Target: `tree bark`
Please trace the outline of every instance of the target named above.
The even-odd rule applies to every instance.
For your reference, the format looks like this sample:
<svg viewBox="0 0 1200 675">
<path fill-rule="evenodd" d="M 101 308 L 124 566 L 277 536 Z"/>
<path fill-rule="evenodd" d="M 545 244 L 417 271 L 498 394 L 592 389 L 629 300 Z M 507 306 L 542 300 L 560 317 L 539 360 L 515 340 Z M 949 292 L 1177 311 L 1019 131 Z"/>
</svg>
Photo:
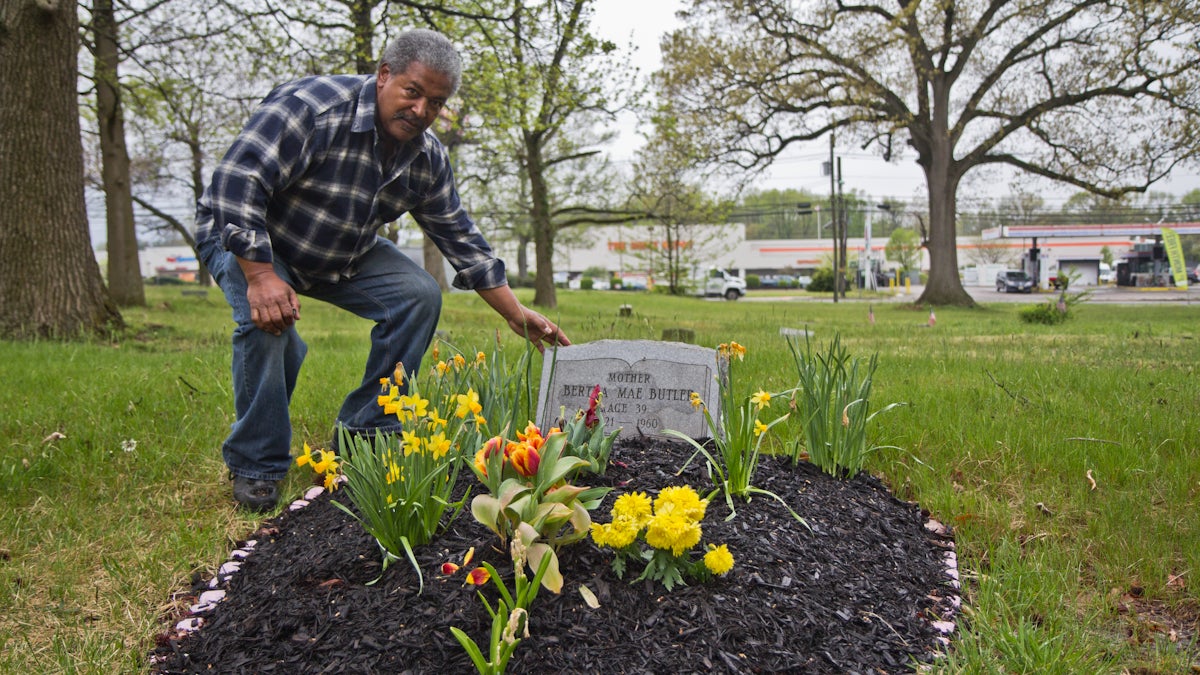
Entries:
<svg viewBox="0 0 1200 675">
<path fill-rule="evenodd" d="M 444 292 L 448 291 L 450 287 L 445 272 L 444 258 L 441 252 L 431 238 L 427 235 L 423 235 L 423 267 L 434 279 L 438 284 L 440 289 Z"/>
<path fill-rule="evenodd" d="M 106 210 L 109 291 L 113 300 L 120 306 L 141 306 L 145 304 L 132 201 L 130 161 L 126 143 L 124 117 L 119 86 L 119 62 L 118 29 L 112 0 L 94 0 L 92 10 L 92 29 L 95 46 L 94 82 L 102 163 L 101 172 Z"/>
<path fill-rule="evenodd" d="M 958 274 L 957 250 L 956 195 L 963 168 L 956 164 L 953 155 L 955 145 L 950 136 L 949 123 L 950 113 L 949 86 L 944 78 L 935 78 L 931 81 L 932 111 L 926 133 L 914 135 L 914 146 L 918 151 L 918 163 L 924 169 L 929 201 L 929 240 L 927 248 L 930 256 L 930 274 L 917 304 L 974 306 L 975 302 L 964 289 Z"/>
<path fill-rule="evenodd" d="M 77 93 L 78 24 L 75 3 L 58 0 L 2 0 L 0 11 L 0 139 L 0 260 L 0 336 L 11 338 L 64 338 L 87 334 L 103 334 L 124 324 L 105 287 L 90 241 L 84 196 L 84 177 Z"/>
<path fill-rule="evenodd" d="M 531 210 L 532 229 L 535 246 L 535 262 L 536 276 L 534 285 L 535 291 L 533 304 L 545 308 L 552 309 L 556 307 L 556 293 L 552 263 L 555 229 L 551 220 L 548 189 L 542 153 L 540 134 L 534 133 L 525 133 L 526 159 L 530 182 Z"/>
</svg>

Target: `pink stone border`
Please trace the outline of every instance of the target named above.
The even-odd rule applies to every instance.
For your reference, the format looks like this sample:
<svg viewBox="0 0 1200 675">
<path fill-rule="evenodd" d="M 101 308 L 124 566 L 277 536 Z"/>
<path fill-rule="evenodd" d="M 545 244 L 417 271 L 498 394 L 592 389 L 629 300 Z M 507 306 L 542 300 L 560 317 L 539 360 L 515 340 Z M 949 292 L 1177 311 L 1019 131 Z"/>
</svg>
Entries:
<svg viewBox="0 0 1200 675">
<path fill-rule="evenodd" d="M 946 568 L 945 573 L 950 579 L 950 584 L 955 590 L 954 594 L 947 597 L 932 595 L 928 596 L 947 610 L 940 618 L 931 621 L 932 626 L 942 634 L 937 639 L 944 649 L 950 647 L 950 636 L 956 629 L 956 616 L 961 610 L 961 587 L 955 543 L 951 536 L 950 529 L 939 521 L 931 518 L 925 524 L 925 528 L 930 532 L 946 538 L 946 541 L 938 544 L 948 549 L 942 553 Z"/>
</svg>

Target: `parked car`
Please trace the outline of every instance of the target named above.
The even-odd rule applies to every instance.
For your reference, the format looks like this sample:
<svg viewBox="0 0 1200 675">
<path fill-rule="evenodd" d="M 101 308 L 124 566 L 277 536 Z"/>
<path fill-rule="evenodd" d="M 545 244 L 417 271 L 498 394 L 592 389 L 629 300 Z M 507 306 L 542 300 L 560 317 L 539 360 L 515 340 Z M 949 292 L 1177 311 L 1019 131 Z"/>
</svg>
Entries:
<svg viewBox="0 0 1200 675">
<path fill-rule="evenodd" d="M 1102 284 L 1108 284 L 1116 282 L 1116 271 L 1109 265 L 1102 262 L 1099 267 L 1098 281 Z"/>
<path fill-rule="evenodd" d="M 996 291 L 1005 293 L 1012 292 L 1031 293 L 1033 288 L 1033 280 L 1026 272 L 1018 270 L 1006 270 L 998 274 L 996 278 Z"/>
</svg>

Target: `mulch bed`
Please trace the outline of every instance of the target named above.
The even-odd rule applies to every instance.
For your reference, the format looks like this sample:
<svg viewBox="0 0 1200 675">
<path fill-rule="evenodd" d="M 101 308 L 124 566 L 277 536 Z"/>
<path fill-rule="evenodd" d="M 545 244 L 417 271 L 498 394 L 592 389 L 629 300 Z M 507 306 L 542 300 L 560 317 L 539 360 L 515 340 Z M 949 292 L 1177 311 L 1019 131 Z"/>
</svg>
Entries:
<svg viewBox="0 0 1200 675">
<path fill-rule="evenodd" d="M 900 673 L 933 659 L 946 641 L 934 623 L 952 616 L 957 593 L 947 569 L 948 536 L 927 529 L 928 515 L 915 505 L 895 499 L 877 479 L 863 474 L 849 481 L 830 478 L 811 465 L 764 456 L 754 485 L 775 493 L 808 522 L 811 532 L 769 496 L 736 503 L 732 520 L 723 497 L 713 498 L 703 525 L 703 542 L 726 543 L 736 559 L 732 572 L 709 583 L 677 587 L 671 593 L 651 582 L 630 583 L 640 569 L 619 580 L 610 569 L 611 553 L 586 541 L 559 551 L 566 583 L 560 596 L 543 590 L 531 608 L 531 637 L 520 643 L 508 667 L 510 673 Z M 465 512 L 417 555 L 426 583 L 418 596 L 416 576 L 406 560 L 392 565 L 381 577 L 378 544 L 324 494 L 306 506 L 271 519 L 252 536 L 258 543 L 236 573 L 220 580 L 227 598 L 201 613 L 201 630 L 164 632 L 151 658 L 154 673 L 470 673 L 475 669 L 448 629 L 455 625 L 485 646 L 491 622 L 472 586 L 463 586 L 464 570 L 449 579 L 439 575 L 442 562 L 459 562 L 471 546 L 477 557 L 511 573 L 506 552 L 495 551 L 496 539 Z M 702 493 L 711 485 L 700 457 L 680 476 L 673 475 L 692 453 L 682 444 L 645 439 L 618 442 L 607 475 L 583 483 L 616 486 L 594 518 L 606 523 L 613 496 L 624 490 L 657 491 L 667 485 L 690 484 Z M 578 591 L 582 583 L 596 594 L 601 607 L 590 610 Z M 192 594 L 209 588 L 209 581 L 197 579 Z M 462 472 L 459 483 L 475 482 L 469 471 Z"/>
</svg>

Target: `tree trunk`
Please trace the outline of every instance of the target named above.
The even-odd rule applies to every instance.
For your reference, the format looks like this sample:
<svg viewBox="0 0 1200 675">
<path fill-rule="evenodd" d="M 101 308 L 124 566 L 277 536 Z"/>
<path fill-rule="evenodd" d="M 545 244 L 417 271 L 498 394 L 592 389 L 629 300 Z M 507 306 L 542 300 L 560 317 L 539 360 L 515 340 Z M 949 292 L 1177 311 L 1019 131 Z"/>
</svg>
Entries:
<svg viewBox="0 0 1200 675">
<path fill-rule="evenodd" d="M 549 211 L 549 198 L 541 152 L 540 139 L 534 134 L 526 134 L 527 161 L 530 181 L 531 213 L 532 227 L 535 246 L 535 265 L 536 271 L 534 305 L 550 309 L 556 308 L 556 292 L 554 281 L 552 258 L 555 233 Z"/>
<path fill-rule="evenodd" d="M 106 292 L 90 241 L 84 196 L 84 179 L 77 93 L 78 24 L 75 3 L 58 0 L 3 0 L 0 14 L 0 142 L 0 260 L 0 336 L 11 338 L 70 337 L 85 333 L 100 334 L 123 325 L 119 311 Z"/>
<path fill-rule="evenodd" d="M 916 304 L 974 306 L 975 302 L 964 289 L 958 274 L 957 251 L 956 200 L 957 180 L 938 168 L 938 163 L 934 161 L 934 170 L 926 171 L 930 216 L 928 250 L 930 258 L 930 275 Z"/>
<path fill-rule="evenodd" d="M 528 265 L 528 253 L 527 249 L 529 242 L 529 236 L 522 234 L 517 234 L 517 278 L 523 282 L 527 281 L 529 272 Z"/>
<path fill-rule="evenodd" d="M 140 306 L 145 304 L 131 194 L 130 159 L 127 150 L 118 72 L 119 61 L 118 30 L 112 0 L 94 0 L 92 9 L 95 65 L 94 80 L 102 163 L 101 171 L 106 209 L 109 292 L 119 306 Z"/>
<path fill-rule="evenodd" d="M 444 258 L 441 252 L 433 241 L 428 235 L 423 235 L 423 264 L 424 268 L 436 281 L 443 292 L 447 292 L 450 287 L 446 277 L 445 271 Z"/>
</svg>

